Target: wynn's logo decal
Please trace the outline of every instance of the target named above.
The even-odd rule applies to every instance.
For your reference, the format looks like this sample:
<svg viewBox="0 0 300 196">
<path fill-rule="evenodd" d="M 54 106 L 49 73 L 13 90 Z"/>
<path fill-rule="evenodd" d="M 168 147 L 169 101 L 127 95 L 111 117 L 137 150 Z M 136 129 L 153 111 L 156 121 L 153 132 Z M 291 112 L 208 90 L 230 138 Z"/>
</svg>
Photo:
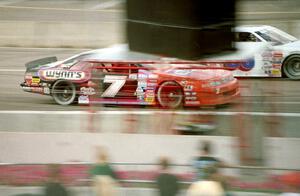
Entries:
<svg viewBox="0 0 300 196">
<path fill-rule="evenodd" d="M 43 70 L 41 73 L 42 77 L 49 80 L 60 79 L 80 80 L 84 78 L 85 74 L 84 72 L 80 71 L 74 71 L 56 70 Z"/>
</svg>

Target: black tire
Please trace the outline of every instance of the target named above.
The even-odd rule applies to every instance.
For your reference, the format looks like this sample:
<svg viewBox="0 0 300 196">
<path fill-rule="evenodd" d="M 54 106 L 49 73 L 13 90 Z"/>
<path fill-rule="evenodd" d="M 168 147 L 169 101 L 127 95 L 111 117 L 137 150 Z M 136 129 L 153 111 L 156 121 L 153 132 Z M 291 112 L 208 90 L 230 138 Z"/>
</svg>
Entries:
<svg viewBox="0 0 300 196">
<path fill-rule="evenodd" d="M 51 94 L 56 103 L 60 104 L 61 105 L 69 105 L 73 103 L 76 97 L 76 87 L 72 82 L 64 80 L 59 80 L 55 82 L 52 87 Z"/>
<path fill-rule="evenodd" d="M 183 102 L 183 92 L 181 86 L 175 82 L 171 81 L 167 81 L 159 85 L 157 92 L 157 100 L 159 104 L 161 107 L 173 109 L 181 107 Z"/>
<path fill-rule="evenodd" d="M 300 55 L 291 55 L 284 61 L 283 66 L 283 71 L 284 75 L 291 79 L 296 80 L 300 79 Z"/>
</svg>

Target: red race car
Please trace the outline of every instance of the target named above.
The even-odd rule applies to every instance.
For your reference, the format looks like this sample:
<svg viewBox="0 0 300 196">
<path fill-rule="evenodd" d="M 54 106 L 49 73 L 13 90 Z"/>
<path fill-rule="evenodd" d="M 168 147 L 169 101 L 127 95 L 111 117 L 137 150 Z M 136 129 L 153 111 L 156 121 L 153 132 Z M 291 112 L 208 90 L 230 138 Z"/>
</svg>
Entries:
<svg viewBox="0 0 300 196">
<path fill-rule="evenodd" d="M 92 60 L 83 60 L 75 63 L 67 64 L 62 63 L 55 66 L 41 66 L 40 63 L 34 62 L 34 64 L 39 64 L 38 68 L 31 64 L 27 64 L 27 70 L 25 74 L 25 81 L 21 85 L 24 91 L 42 94 L 51 95 L 58 104 L 67 105 L 74 103 L 85 104 L 101 103 L 106 104 L 139 105 L 154 105 L 169 108 L 177 108 L 181 106 L 193 106 L 218 105 L 231 102 L 240 94 L 238 82 L 233 76 L 231 72 L 223 69 L 201 66 L 199 66 L 199 62 L 183 61 L 166 62 L 160 61 L 114 61 Z"/>
</svg>

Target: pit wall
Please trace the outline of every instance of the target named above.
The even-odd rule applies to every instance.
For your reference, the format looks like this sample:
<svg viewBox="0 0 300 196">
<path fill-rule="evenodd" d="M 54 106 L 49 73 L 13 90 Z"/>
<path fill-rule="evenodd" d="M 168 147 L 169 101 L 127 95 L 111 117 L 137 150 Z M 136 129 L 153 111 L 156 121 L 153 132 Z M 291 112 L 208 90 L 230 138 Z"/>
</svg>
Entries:
<svg viewBox="0 0 300 196">
<path fill-rule="evenodd" d="M 73 161 L 88 162 L 95 162 L 95 157 L 96 147 L 100 145 L 106 146 L 110 154 L 110 161 L 114 162 L 145 163 L 156 163 L 159 156 L 168 156 L 175 164 L 187 164 L 191 163 L 192 158 L 197 155 L 197 149 L 201 141 L 207 140 L 211 141 L 214 147 L 214 155 L 228 163 L 235 165 L 239 165 L 239 149 L 236 137 L 208 136 L 194 136 L 172 135 L 131 134 L 89 133 L 14 133 L 2 132 L 0 135 L 0 162 L 5 163 L 61 163 Z M 300 153 L 294 153 L 295 150 L 300 148 L 300 139 L 286 138 L 266 138 L 263 143 L 265 152 L 265 167 L 280 168 L 299 169 L 300 161 Z"/>
</svg>

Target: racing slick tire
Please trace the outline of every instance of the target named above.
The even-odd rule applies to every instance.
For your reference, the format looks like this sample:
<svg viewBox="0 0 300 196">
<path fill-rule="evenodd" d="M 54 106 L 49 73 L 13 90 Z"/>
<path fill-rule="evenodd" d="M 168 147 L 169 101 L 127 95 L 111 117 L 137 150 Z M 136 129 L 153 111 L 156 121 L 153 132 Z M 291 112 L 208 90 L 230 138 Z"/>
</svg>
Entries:
<svg viewBox="0 0 300 196">
<path fill-rule="evenodd" d="M 60 104 L 61 105 L 68 105 L 73 103 L 76 97 L 76 87 L 72 82 L 64 80 L 59 80 L 55 82 L 52 87 L 51 94 L 56 103 Z"/>
<path fill-rule="evenodd" d="M 177 108 L 181 107 L 183 102 L 183 92 L 182 88 L 178 83 L 171 81 L 166 81 L 168 82 L 163 82 L 163 83 L 159 85 L 157 92 L 157 100 L 160 106 L 164 108 L 176 109 Z"/>
<path fill-rule="evenodd" d="M 288 78 L 293 79 L 295 80 L 300 79 L 300 55 L 292 55 L 285 59 L 285 60 L 283 64 L 283 72 Z"/>
</svg>

